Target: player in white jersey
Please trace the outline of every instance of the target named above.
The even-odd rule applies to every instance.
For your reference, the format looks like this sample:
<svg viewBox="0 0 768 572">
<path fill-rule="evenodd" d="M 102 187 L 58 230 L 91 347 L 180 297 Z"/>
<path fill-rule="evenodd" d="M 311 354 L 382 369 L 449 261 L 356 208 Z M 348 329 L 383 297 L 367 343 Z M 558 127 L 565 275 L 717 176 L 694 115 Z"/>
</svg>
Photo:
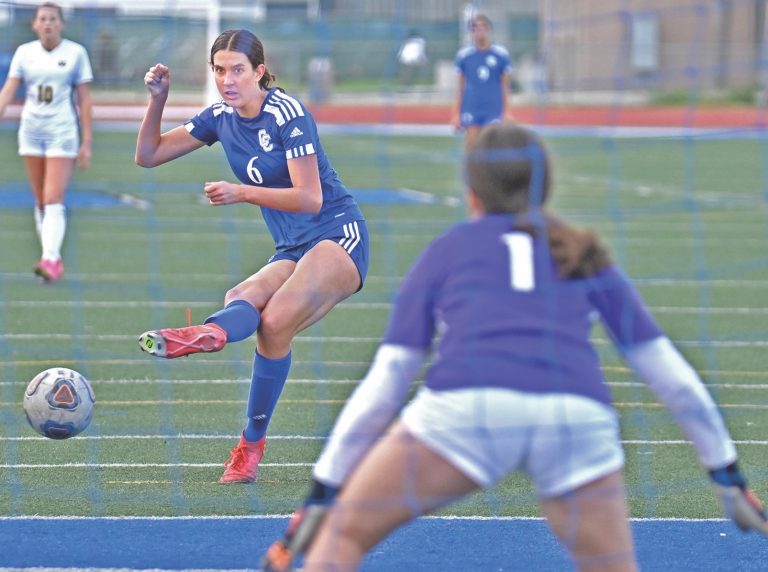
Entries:
<svg viewBox="0 0 768 572">
<path fill-rule="evenodd" d="M 61 8 L 54 3 L 46 2 L 37 8 L 31 25 L 39 39 L 18 47 L 11 61 L 8 77 L 0 93 L 0 117 L 22 84 L 27 88 L 18 135 L 19 155 L 23 157 L 35 200 L 35 223 L 42 250 L 41 258 L 33 270 L 44 282 L 52 282 L 62 278 L 64 270 L 60 254 L 66 228 L 64 196 L 76 163 L 84 170 L 90 165 L 92 140 L 90 82 L 94 81 L 89 58 L 84 47 L 61 36 L 64 22 Z"/>
<path fill-rule="evenodd" d="M 368 372 L 343 409 L 313 470 L 314 484 L 308 500 L 289 525 L 284 539 L 272 545 L 262 568 L 271 572 L 290 569 L 292 556 L 306 546 L 321 521 L 304 563 L 303 571 L 355 570 L 366 553 L 397 527 L 519 471 L 530 477 L 547 521 L 581 571 L 628 572 L 637 570 L 622 475 L 623 459 L 618 420 L 591 336 L 593 316 L 598 316 L 617 349 L 671 413 L 693 443 L 702 467 L 708 472 L 728 514 L 740 528 L 768 534 L 765 513 L 737 467 L 737 451 L 715 404 L 694 370 L 664 334 L 640 296 L 592 232 L 572 226 L 543 207 L 549 195 L 549 162 L 543 144 L 532 132 L 509 123 L 497 123 L 481 130 L 465 161 L 471 221 L 454 226 L 427 246 L 402 282 L 383 341 Z M 423 386 L 401 413 L 401 406 L 429 353 L 433 353 Z"/>
</svg>

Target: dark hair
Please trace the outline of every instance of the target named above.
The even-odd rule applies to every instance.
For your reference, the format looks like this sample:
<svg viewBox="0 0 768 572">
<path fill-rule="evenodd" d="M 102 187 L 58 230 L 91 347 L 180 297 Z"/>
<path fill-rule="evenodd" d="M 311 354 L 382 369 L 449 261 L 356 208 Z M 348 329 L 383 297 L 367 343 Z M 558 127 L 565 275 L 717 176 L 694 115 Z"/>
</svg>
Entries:
<svg viewBox="0 0 768 572">
<path fill-rule="evenodd" d="M 37 18 L 40 9 L 45 8 L 50 8 L 55 9 L 58 13 L 60 20 L 64 21 L 64 17 L 62 8 L 58 4 L 51 2 L 44 2 L 43 4 L 39 5 L 36 9 L 34 13 L 33 20 Z"/>
<path fill-rule="evenodd" d="M 548 198 L 550 190 L 550 172 L 548 154 L 541 140 L 531 131 L 512 123 L 501 122 L 490 125 L 481 130 L 468 151 L 465 164 L 467 183 L 479 198 L 486 212 L 491 213 L 516 213 L 543 206 Z"/>
<path fill-rule="evenodd" d="M 493 25 L 490 19 L 487 15 L 483 14 L 475 14 L 469 21 L 469 27 L 470 29 L 477 23 L 481 22 L 486 25 L 489 29 L 493 29 Z"/>
<path fill-rule="evenodd" d="M 561 277 L 565 279 L 581 279 L 593 276 L 612 263 L 610 254 L 593 231 L 579 228 L 542 209 L 550 194 L 550 168 L 548 156 L 543 143 L 534 132 L 512 123 L 496 123 L 482 129 L 468 151 L 466 162 L 467 183 L 478 197 L 487 213 L 514 213 L 513 224 L 515 228 L 536 236 L 547 236 L 550 253 Z"/>
<path fill-rule="evenodd" d="M 210 51 L 210 64 L 213 65 L 214 56 L 217 52 L 222 50 L 240 52 L 246 56 L 254 68 L 265 63 L 265 58 L 263 44 L 256 36 L 249 31 L 244 29 L 231 29 L 221 33 L 214 42 Z M 259 82 L 260 86 L 264 89 L 268 89 L 271 84 L 275 79 L 275 76 L 270 73 L 266 68 L 265 72 Z"/>
</svg>

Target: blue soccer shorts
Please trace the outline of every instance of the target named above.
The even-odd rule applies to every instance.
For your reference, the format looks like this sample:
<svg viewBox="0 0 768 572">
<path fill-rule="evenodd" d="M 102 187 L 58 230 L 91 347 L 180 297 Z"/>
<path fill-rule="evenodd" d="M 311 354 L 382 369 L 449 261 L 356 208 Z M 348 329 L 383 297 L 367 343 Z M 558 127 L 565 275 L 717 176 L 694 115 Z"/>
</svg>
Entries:
<svg viewBox="0 0 768 572">
<path fill-rule="evenodd" d="M 310 250 L 320 242 L 326 240 L 330 240 L 339 244 L 351 257 L 358 271 L 360 278 L 360 285 L 358 290 L 362 288 L 368 272 L 370 244 L 366 221 L 361 219 L 348 222 L 334 228 L 306 243 L 283 250 L 279 250 L 269 259 L 269 263 L 281 260 L 289 260 L 297 262 Z"/>
</svg>

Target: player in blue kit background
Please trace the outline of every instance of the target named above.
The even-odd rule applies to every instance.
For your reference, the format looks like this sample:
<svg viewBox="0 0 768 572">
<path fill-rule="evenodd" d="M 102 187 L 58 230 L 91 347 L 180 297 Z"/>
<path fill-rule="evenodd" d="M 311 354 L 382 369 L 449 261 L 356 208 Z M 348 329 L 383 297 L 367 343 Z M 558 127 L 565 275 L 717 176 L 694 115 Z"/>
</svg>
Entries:
<svg viewBox="0 0 768 572">
<path fill-rule="evenodd" d="M 355 570 L 366 552 L 399 526 L 483 487 L 490 487 L 513 471 L 522 471 L 532 479 L 544 515 L 580 570 L 634 571 L 636 566 L 622 473 L 624 461 L 617 416 L 590 335 L 595 313 L 627 361 L 673 415 L 692 442 L 720 495 L 726 512 L 740 528 L 768 533 L 765 513 L 738 470 L 736 449 L 716 406 L 699 377 L 658 326 L 641 297 L 591 231 L 579 229 L 541 208 L 550 193 L 550 172 L 545 147 L 532 132 L 507 122 L 483 128 L 465 160 L 471 220 L 449 230 L 426 247 L 402 282 L 386 333 L 367 375 L 347 402 L 313 471 L 314 483 L 305 505 L 294 516 L 284 538 L 271 546 L 262 564 L 263 570 L 290 570 L 292 558 L 309 544 L 303 571 Z M 422 388 L 391 425 L 434 343 L 433 357 Z"/>
<path fill-rule="evenodd" d="M 452 114 L 452 126 L 465 132 L 465 149 L 471 145 L 480 128 L 490 123 L 504 119 L 513 119 L 509 110 L 511 62 L 508 51 L 504 47 L 491 43 L 492 24 L 489 18 L 482 14 L 476 14 L 469 22 L 472 44 L 460 50 L 456 57 L 455 64 L 458 74 L 458 82 L 456 98 Z"/>
<path fill-rule="evenodd" d="M 291 340 L 299 332 L 319 320 L 339 302 L 362 288 L 368 268 L 369 246 L 365 220 L 359 208 L 331 166 L 318 137 L 316 122 L 303 105 L 280 89 L 270 86 L 274 78 L 265 65 L 264 49 L 259 39 L 247 30 L 229 30 L 222 33 L 211 46 L 210 61 L 221 101 L 208 107 L 183 125 L 161 134 L 160 123 L 170 84 L 170 71 L 163 63 L 151 67 L 144 78 L 151 97 L 137 138 L 136 163 L 144 167 L 155 167 L 207 145 L 219 142 L 239 183 L 224 181 L 206 182 L 203 190 L 211 205 L 219 206 L 237 203 L 258 204 L 275 243 L 276 251 L 263 268 L 225 293 L 224 308 L 207 318 L 201 326 L 146 331 L 139 339 L 141 349 L 157 357 L 176 358 L 199 352 L 218 352 L 228 343 L 244 340 L 257 332 L 257 345 L 247 409 L 247 424 L 219 482 L 251 482 L 256 479 L 266 440 L 266 431 L 291 366 Z"/>
</svg>

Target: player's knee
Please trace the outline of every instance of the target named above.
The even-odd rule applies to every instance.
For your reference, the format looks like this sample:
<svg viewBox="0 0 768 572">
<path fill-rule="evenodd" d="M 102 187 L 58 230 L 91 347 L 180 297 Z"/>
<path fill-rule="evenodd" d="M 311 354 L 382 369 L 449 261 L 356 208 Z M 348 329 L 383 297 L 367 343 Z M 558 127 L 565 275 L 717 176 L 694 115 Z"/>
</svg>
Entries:
<svg viewBox="0 0 768 572">
<path fill-rule="evenodd" d="M 271 345 L 284 343 L 289 344 L 295 332 L 295 324 L 289 312 L 283 311 L 279 308 L 270 307 L 264 309 L 261 315 L 261 319 L 258 332 L 259 338 L 269 342 Z"/>
<path fill-rule="evenodd" d="M 228 290 L 225 295 L 224 300 L 224 305 L 226 306 L 235 301 L 242 300 L 252 304 L 257 310 L 261 310 L 265 304 L 265 296 L 256 288 L 242 284 L 238 284 L 238 285 Z"/>
</svg>

